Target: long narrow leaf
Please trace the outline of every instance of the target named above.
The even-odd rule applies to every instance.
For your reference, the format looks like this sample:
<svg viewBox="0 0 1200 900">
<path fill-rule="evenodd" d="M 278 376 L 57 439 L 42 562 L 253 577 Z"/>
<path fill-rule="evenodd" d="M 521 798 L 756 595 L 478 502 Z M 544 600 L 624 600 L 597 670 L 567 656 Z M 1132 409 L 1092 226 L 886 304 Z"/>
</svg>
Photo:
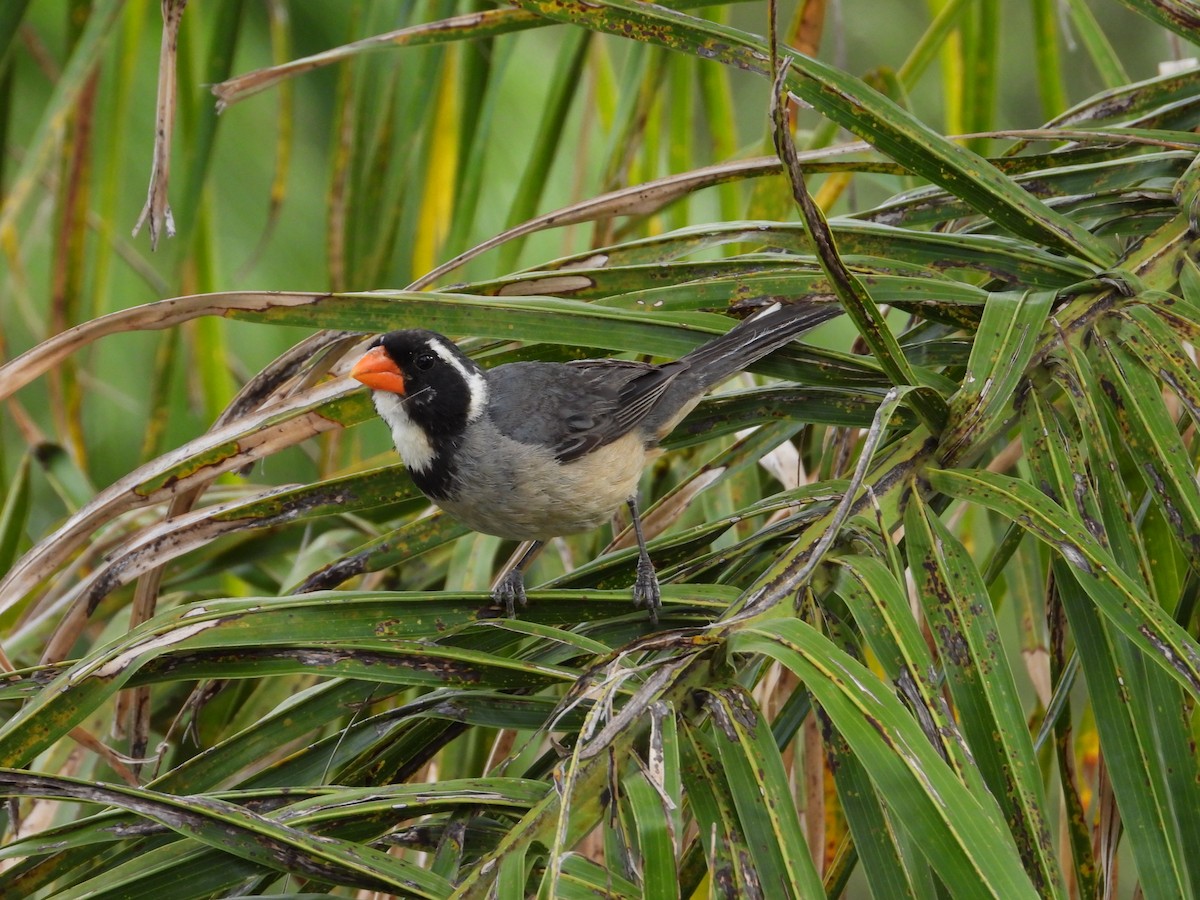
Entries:
<svg viewBox="0 0 1200 900">
<path fill-rule="evenodd" d="M 748 627 L 732 637 L 732 647 L 762 653 L 774 657 L 800 676 L 863 763 L 868 774 L 898 820 L 925 852 L 947 886 L 956 894 L 1012 898 L 1037 895 L 1024 871 L 1015 845 L 992 807 L 981 804 L 952 774 L 897 698 L 867 670 L 797 619 L 779 619 Z"/>
<path fill-rule="evenodd" d="M 937 490 L 993 508 L 1019 523 L 1057 552 L 1074 570 L 1078 579 L 1101 610 L 1136 645 L 1194 696 L 1200 696 L 1200 650 L 1192 638 L 1146 596 L 1144 590 L 1119 568 L 1112 558 L 1086 530 L 1056 505 L 1023 481 L 990 473 L 960 470 L 936 470 L 929 473 L 931 483 Z"/>
</svg>

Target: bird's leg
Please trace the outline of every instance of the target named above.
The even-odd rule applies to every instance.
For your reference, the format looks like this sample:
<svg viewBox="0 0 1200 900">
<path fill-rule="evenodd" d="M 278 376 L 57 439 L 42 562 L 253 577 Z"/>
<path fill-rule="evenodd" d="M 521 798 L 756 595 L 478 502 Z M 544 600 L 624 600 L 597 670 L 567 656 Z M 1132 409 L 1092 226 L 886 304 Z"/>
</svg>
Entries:
<svg viewBox="0 0 1200 900">
<path fill-rule="evenodd" d="M 636 496 L 630 498 L 626 501 L 632 517 L 632 523 L 639 550 L 636 579 L 633 589 L 633 598 L 635 605 L 646 607 L 652 624 L 658 624 L 658 611 L 661 607 L 661 589 L 652 562 L 649 556 L 643 532 Z"/>
<path fill-rule="evenodd" d="M 496 583 L 491 592 L 493 601 L 502 605 L 510 618 L 515 617 L 517 605 L 524 607 L 527 603 L 523 577 L 523 569 L 536 555 L 541 549 L 544 542 L 535 540 L 520 556 L 515 563 Z"/>
</svg>

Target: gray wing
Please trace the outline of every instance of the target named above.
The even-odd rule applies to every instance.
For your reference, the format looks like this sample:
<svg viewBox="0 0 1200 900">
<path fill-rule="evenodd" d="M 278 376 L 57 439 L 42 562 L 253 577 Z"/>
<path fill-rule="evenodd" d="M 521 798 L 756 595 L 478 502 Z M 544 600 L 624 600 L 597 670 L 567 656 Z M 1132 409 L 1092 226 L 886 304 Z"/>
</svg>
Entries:
<svg viewBox="0 0 1200 900">
<path fill-rule="evenodd" d="M 675 364 L 660 366 L 620 360 L 586 360 L 567 363 L 511 363 L 488 371 L 489 416 L 501 432 L 519 442 L 550 448 L 559 462 L 568 462 L 617 439 L 634 429 L 652 409 L 682 368 Z"/>
</svg>

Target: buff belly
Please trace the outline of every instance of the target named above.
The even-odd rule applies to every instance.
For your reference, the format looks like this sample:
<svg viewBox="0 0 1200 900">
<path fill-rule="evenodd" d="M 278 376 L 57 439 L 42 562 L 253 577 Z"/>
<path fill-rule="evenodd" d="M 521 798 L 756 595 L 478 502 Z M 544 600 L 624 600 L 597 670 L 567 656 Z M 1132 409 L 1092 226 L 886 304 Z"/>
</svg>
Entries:
<svg viewBox="0 0 1200 900">
<path fill-rule="evenodd" d="M 476 531 L 516 540 L 546 540 L 558 536 L 590 530 L 608 521 L 629 498 L 636 496 L 639 479 L 647 454 L 641 437 L 633 432 L 570 463 L 558 463 L 548 449 L 516 442 L 490 429 L 480 429 L 456 457 L 465 463 L 456 480 L 458 485 L 450 497 L 436 501 L 444 510 Z"/>
</svg>

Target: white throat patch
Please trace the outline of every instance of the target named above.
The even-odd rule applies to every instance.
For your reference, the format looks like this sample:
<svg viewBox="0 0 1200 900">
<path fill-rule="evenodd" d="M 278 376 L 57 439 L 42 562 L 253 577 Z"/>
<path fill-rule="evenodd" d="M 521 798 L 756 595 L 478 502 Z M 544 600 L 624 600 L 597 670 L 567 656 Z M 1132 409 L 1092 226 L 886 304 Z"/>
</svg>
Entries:
<svg viewBox="0 0 1200 900">
<path fill-rule="evenodd" d="M 469 370 L 458 356 L 454 349 L 448 346 L 440 340 L 433 339 L 429 342 L 431 347 L 438 356 L 457 370 L 468 387 L 469 401 L 467 421 L 471 423 L 481 416 L 486 406 L 487 398 L 487 388 L 485 376 L 481 372 Z"/>
<path fill-rule="evenodd" d="M 409 470 L 422 471 L 428 469 L 435 456 L 433 446 L 424 431 L 411 420 L 404 405 L 404 399 L 399 395 L 385 391 L 372 391 L 372 400 L 382 419 L 389 424 L 395 448 Z"/>
</svg>

